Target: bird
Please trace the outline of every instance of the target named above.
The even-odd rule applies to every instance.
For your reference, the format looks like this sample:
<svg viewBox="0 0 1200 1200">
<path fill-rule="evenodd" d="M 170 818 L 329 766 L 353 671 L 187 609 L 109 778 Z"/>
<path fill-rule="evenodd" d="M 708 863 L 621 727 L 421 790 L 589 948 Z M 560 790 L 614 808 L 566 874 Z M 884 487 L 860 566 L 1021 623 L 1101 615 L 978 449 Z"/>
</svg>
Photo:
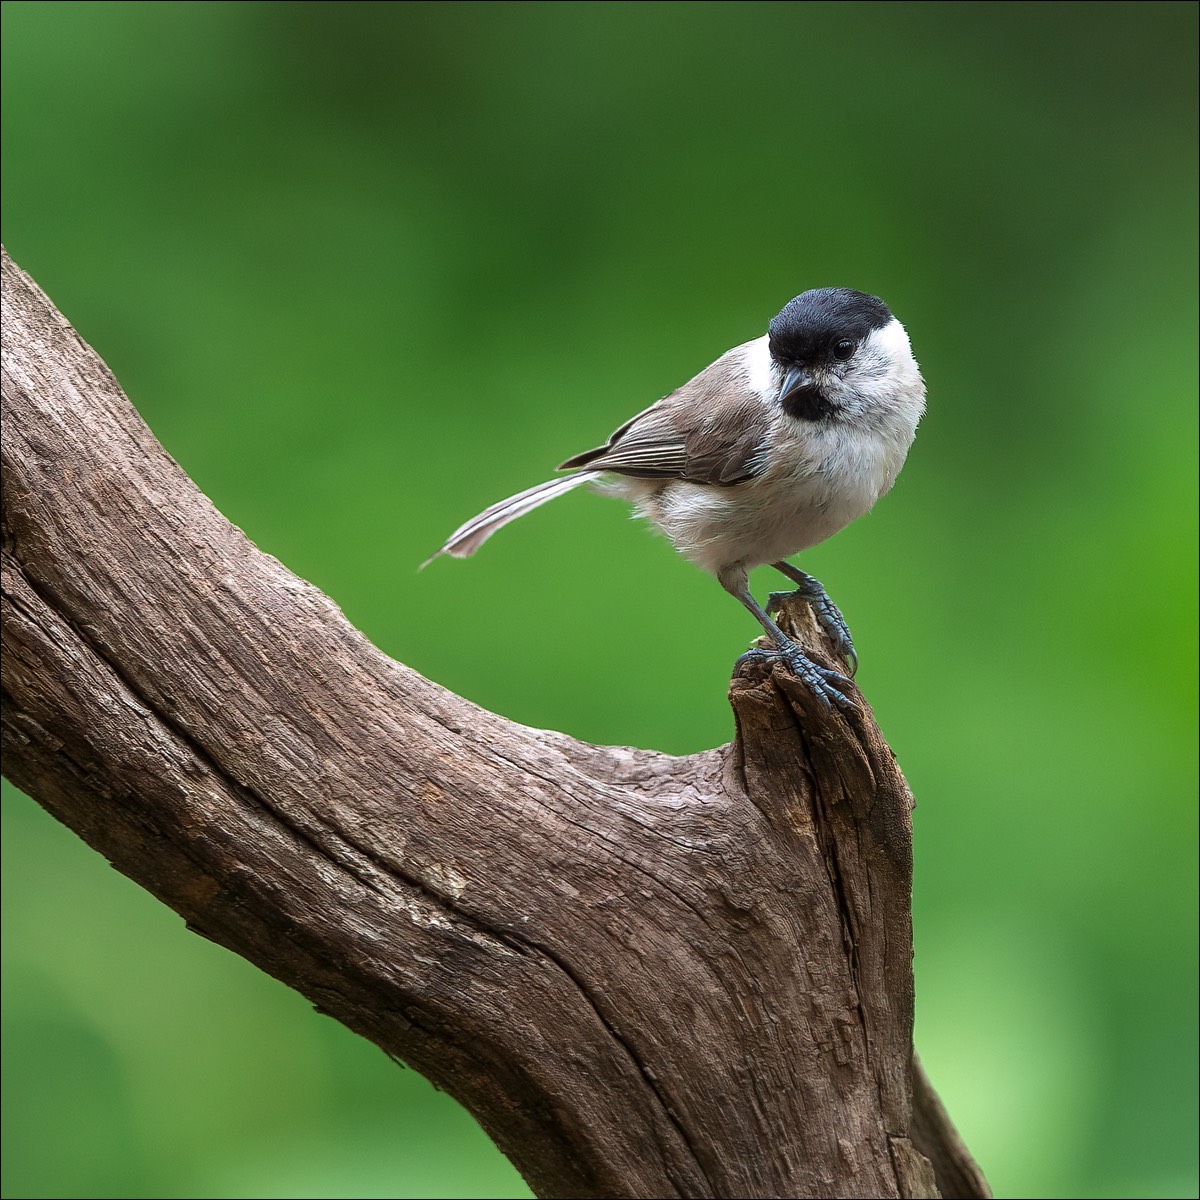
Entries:
<svg viewBox="0 0 1200 1200">
<path fill-rule="evenodd" d="M 587 483 L 632 502 L 636 513 L 656 526 L 683 556 L 711 575 L 755 617 L 770 641 L 770 649 L 750 651 L 784 663 L 825 708 L 855 709 L 845 675 L 815 663 L 772 619 L 785 593 L 772 593 L 764 609 L 748 590 L 749 571 L 770 564 L 794 584 L 853 677 L 858 663 L 849 628 L 820 581 L 786 560 L 828 539 L 868 511 L 895 484 L 925 410 L 925 384 L 905 329 L 881 298 L 849 288 L 821 286 L 796 295 L 770 321 L 765 334 L 730 349 L 688 381 L 621 425 L 603 444 L 565 460 L 558 469 L 566 473 L 495 503 L 456 529 L 434 556 L 469 557 L 497 530 L 551 500 Z"/>
</svg>

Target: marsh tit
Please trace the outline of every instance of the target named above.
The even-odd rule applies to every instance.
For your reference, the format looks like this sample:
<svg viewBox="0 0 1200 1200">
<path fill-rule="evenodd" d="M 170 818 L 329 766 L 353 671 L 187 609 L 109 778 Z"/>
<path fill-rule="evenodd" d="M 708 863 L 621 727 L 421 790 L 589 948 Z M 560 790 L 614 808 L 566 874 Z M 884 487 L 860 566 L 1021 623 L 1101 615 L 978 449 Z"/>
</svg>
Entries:
<svg viewBox="0 0 1200 1200">
<path fill-rule="evenodd" d="M 846 678 L 813 662 L 772 620 L 779 593 L 763 609 L 748 590 L 748 571 L 768 563 L 794 583 L 853 675 L 857 662 L 848 626 L 820 583 L 785 559 L 825 540 L 870 509 L 892 487 L 905 460 L 926 402 L 924 384 L 905 330 L 881 299 L 846 288 L 819 288 L 794 297 L 770 323 L 766 334 L 729 350 L 691 380 L 624 424 L 601 446 L 566 460 L 558 469 L 571 472 L 496 503 L 460 527 L 434 556 L 469 557 L 500 527 L 580 485 L 601 480 L 602 489 L 631 501 L 637 512 L 658 527 L 681 554 L 709 572 L 755 616 L 774 646 L 772 650 L 825 705 L 855 706 L 845 694 Z"/>
</svg>

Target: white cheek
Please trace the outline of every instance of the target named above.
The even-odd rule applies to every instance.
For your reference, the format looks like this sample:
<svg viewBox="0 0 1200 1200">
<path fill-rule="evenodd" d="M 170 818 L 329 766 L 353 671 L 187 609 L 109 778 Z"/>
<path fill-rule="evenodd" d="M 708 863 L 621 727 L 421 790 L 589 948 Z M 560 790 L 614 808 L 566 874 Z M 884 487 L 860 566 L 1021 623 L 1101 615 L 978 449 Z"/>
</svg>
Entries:
<svg viewBox="0 0 1200 1200">
<path fill-rule="evenodd" d="M 886 421 L 898 417 L 916 403 L 918 417 L 923 406 L 924 389 L 918 366 L 912 355 L 907 334 L 898 321 L 893 320 L 888 326 L 871 334 L 864 342 L 852 363 L 852 368 L 840 382 L 836 398 L 846 413 L 861 417 L 868 416 Z"/>
<path fill-rule="evenodd" d="M 887 326 L 871 334 L 864 349 L 871 351 L 873 356 L 899 384 L 906 385 L 919 380 L 919 369 L 912 352 L 908 335 L 899 321 L 894 318 Z"/>
<path fill-rule="evenodd" d="M 897 319 L 893 318 L 886 326 L 872 332 L 868 340 L 879 348 L 890 358 L 898 360 L 912 357 L 910 341 L 904 327 Z"/>
</svg>

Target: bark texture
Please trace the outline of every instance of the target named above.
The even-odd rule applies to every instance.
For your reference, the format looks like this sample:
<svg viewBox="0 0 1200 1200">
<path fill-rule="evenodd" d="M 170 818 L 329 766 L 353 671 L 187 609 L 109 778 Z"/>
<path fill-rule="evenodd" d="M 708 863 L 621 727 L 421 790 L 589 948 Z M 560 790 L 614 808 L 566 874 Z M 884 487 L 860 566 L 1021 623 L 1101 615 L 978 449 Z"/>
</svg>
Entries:
<svg viewBox="0 0 1200 1200">
<path fill-rule="evenodd" d="M 689 757 L 583 744 L 556 733 L 524 728 L 462 700 L 375 649 L 324 595 L 255 547 L 201 494 L 145 427 L 108 370 L 26 275 L 3 257 L 3 745 L 5 773 L 116 866 L 182 915 L 195 930 L 244 956 L 463 1101 L 541 1197 L 926 1197 L 987 1195 L 986 1185 L 912 1060 L 911 795 L 864 701 L 860 716 L 824 712 L 788 676 L 749 662 L 730 684 L 738 736 L 731 745 Z M 786 612 L 802 642 L 823 651 L 804 608 Z"/>
</svg>

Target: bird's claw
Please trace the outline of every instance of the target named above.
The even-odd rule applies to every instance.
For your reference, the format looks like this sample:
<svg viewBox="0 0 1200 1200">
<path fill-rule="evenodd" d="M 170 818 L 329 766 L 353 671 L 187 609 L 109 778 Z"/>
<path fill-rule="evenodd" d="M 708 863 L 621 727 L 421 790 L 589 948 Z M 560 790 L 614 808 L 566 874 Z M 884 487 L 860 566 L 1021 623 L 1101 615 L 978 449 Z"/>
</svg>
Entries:
<svg viewBox="0 0 1200 1200">
<path fill-rule="evenodd" d="M 780 661 L 786 663 L 795 677 L 811 692 L 827 711 L 837 706 L 847 710 L 857 711 L 859 705 L 840 689 L 851 687 L 850 680 L 839 673 L 816 664 L 796 646 L 786 650 L 771 648 L 753 647 L 740 656 L 736 665 L 751 662 L 763 662 L 771 664 Z"/>
<path fill-rule="evenodd" d="M 818 583 L 817 588 L 812 591 L 801 588 L 791 592 L 773 592 L 769 594 L 766 611 L 772 617 L 779 611 L 784 600 L 796 597 L 803 599 L 809 606 L 818 624 L 833 644 L 834 651 L 846 664 L 850 679 L 857 673 L 858 661 L 849 629 L 840 611 Z"/>
<path fill-rule="evenodd" d="M 798 649 L 791 652 L 781 652 L 781 656 L 791 669 L 793 673 L 816 697 L 828 711 L 835 705 L 847 710 L 857 710 L 858 706 L 841 688 L 850 688 L 850 680 L 838 672 L 819 666 Z"/>
</svg>

